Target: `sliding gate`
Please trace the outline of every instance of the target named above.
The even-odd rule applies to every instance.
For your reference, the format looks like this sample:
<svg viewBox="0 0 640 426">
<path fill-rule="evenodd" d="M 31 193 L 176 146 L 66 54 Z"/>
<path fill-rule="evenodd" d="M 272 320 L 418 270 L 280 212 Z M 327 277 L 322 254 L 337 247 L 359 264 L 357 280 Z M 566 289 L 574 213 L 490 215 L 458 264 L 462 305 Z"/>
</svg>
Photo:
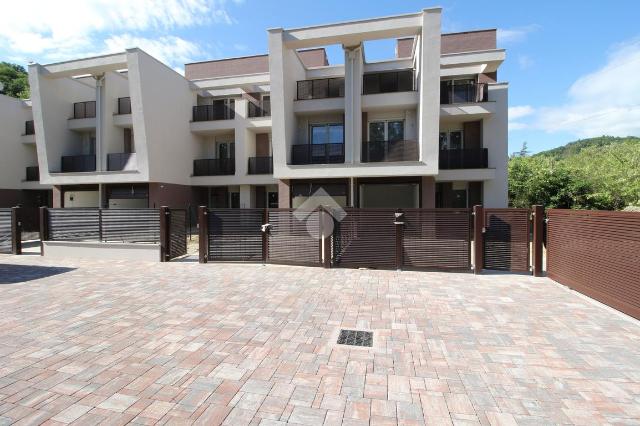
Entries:
<svg viewBox="0 0 640 426">
<path fill-rule="evenodd" d="M 209 209 L 208 214 L 208 261 L 247 261 L 259 262 L 263 261 L 263 242 L 262 227 L 264 215 L 264 209 Z"/>
<path fill-rule="evenodd" d="M 320 214 L 318 210 L 310 211 L 305 211 L 298 209 L 268 209 L 267 214 L 268 229 L 267 234 L 267 262 L 298 265 L 318 266 L 322 263 Z"/>
<path fill-rule="evenodd" d="M 12 214 L 10 208 L 2 208 L 0 211 L 0 253 L 12 253 Z"/>
</svg>

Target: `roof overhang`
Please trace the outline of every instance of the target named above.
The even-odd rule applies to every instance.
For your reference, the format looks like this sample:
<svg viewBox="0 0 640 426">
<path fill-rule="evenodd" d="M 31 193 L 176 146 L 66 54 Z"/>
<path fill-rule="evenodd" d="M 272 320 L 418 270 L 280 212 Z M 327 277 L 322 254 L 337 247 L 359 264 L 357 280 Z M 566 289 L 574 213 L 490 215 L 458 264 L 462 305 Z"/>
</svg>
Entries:
<svg viewBox="0 0 640 426">
<path fill-rule="evenodd" d="M 49 78 L 55 78 L 70 77 L 82 75 L 89 75 L 100 74 L 105 72 L 121 70 L 127 68 L 127 52 L 100 56 L 45 65 L 40 66 L 44 75 Z"/>
</svg>

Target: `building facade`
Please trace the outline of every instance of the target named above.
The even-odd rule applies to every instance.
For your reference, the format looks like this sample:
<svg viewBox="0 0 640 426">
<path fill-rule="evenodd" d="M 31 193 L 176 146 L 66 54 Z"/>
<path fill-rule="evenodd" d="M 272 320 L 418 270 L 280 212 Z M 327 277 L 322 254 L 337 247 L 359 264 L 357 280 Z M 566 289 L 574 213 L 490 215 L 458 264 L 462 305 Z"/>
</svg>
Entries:
<svg viewBox="0 0 640 426">
<path fill-rule="evenodd" d="M 315 197 L 319 203 L 328 195 L 341 205 L 359 207 L 466 207 L 481 203 L 490 207 L 507 207 L 507 84 L 498 82 L 497 72 L 506 54 L 496 46 L 495 29 L 442 35 L 439 7 L 410 14 L 302 28 L 268 30 L 269 54 L 185 64 L 185 77 L 136 48 L 117 54 L 46 65 L 32 64 L 29 69 L 36 140 L 41 183 L 53 186 L 53 206 L 110 207 L 143 207 L 203 205 L 214 207 L 297 207 Z M 368 40 L 392 39 L 396 42 L 395 56 L 384 61 L 368 61 L 365 50 Z M 337 45 L 344 51 L 344 64 L 330 65 L 324 46 Z"/>
</svg>

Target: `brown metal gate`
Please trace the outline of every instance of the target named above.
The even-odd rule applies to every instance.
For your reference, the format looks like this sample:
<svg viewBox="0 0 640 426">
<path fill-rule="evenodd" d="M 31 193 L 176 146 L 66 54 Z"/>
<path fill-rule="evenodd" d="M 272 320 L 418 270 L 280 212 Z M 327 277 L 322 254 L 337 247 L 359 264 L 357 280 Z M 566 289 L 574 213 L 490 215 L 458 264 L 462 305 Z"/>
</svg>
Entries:
<svg viewBox="0 0 640 426">
<path fill-rule="evenodd" d="M 530 268 L 529 251 L 530 229 L 530 209 L 498 208 L 496 209 L 485 209 L 484 257 L 484 269 L 520 272 L 529 272 Z"/>
<path fill-rule="evenodd" d="M 396 268 L 396 238 L 395 209 L 372 209 L 344 208 L 346 214 L 341 221 L 336 221 L 333 237 L 333 258 L 335 266 L 383 268 Z"/>
<path fill-rule="evenodd" d="M 547 266 L 548 276 L 559 283 L 564 284 L 636 318 L 640 318 L 640 213 L 633 212 L 584 211 L 551 209 L 547 211 L 548 218 L 547 237 Z"/>
<path fill-rule="evenodd" d="M 262 227 L 265 209 L 245 208 L 243 209 L 209 209 L 208 214 L 209 225 L 208 246 L 208 260 L 217 261 L 249 261 L 259 262 L 263 261 L 263 236 Z"/>
<path fill-rule="evenodd" d="M 317 266 L 321 264 L 320 215 L 318 211 L 302 211 L 298 209 L 268 209 L 267 213 L 268 223 L 267 252 L 267 262 L 274 263 Z"/>
<path fill-rule="evenodd" d="M 2 208 L 0 211 L 0 253 L 11 253 L 12 249 L 12 213 L 10 208 Z"/>
<path fill-rule="evenodd" d="M 403 258 L 403 266 L 413 268 L 467 271 L 471 270 L 470 251 L 470 235 L 471 211 L 467 209 L 405 209 L 402 242 Z"/>
<path fill-rule="evenodd" d="M 186 209 L 170 209 L 169 222 L 169 259 L 176 258 L 187 254 L 187 213 Z"/>
</svg>

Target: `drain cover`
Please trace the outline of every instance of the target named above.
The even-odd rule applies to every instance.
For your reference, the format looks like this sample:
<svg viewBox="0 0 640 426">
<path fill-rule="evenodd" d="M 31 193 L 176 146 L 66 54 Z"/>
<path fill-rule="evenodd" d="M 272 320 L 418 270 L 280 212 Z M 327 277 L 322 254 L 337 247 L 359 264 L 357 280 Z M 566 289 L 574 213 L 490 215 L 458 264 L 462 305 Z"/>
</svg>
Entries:
<svg viewBox="0 0 640 426">
<path fill-rule="evenodd" d="M 341 329 L 339 337 L 337 343 L 339 344 L 355 346 L 366 347 L 372 347 L 373 340 L 373 336 L 372 332 L 363 331 L 355 330 L 349 330 Z"/>
</svg>

